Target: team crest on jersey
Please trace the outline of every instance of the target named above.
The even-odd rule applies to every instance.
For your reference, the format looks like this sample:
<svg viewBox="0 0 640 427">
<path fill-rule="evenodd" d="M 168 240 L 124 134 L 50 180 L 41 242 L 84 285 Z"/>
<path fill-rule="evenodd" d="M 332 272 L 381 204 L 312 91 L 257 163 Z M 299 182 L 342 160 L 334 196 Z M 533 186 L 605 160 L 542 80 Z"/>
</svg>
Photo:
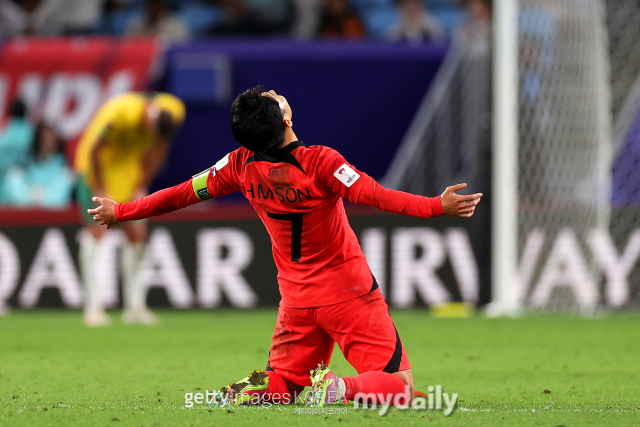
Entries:
<svg viewBox="0 0 640 427">
<path fill-rule="evenodd" d="M 335 171 L 334 176 L 345 185 L 350 188 L 360 177 L 360 175 L 355 171 L 348 165 L 345 163 Z"/>
<path fill-rule="evenodd" d="M 278 177 L 278 168 L 270 168 L 269 171 L 268 176 L 273 178 L 274 177 Z"/>
</svg>

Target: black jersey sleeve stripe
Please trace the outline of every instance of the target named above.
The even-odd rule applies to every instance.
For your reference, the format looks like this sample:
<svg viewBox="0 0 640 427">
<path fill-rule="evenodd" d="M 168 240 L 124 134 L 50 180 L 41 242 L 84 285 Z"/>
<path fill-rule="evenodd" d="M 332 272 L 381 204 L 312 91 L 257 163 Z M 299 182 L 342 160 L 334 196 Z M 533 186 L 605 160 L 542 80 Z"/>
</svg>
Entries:
<svg viewBox="0 0 640 427">
<path fill-rule="evenodd" d="M 375 278 L 372 273 L 372 275 L 373 283 L 371 288 L 369 292 L 369 293 L 373 292 L 378 289 L 379 289 L 379 286 Z"/>
<path fill-rule="evenodd" d="M 251 156 L 247 158 L 245 162 L 244 167 L 246 170 L 246 166 L 250 163 L 254 161 L 254 156 Z"/>
<path fill-rule="evenodd" d="M 390 360 L 387 365 L 383 370 L 383 372 L 392 373 L 399 372 L 402 355 L 402 344 L 398 333 L 394 326 L 396 333 L 396 345 L 395 350 Z"/>
</svg>

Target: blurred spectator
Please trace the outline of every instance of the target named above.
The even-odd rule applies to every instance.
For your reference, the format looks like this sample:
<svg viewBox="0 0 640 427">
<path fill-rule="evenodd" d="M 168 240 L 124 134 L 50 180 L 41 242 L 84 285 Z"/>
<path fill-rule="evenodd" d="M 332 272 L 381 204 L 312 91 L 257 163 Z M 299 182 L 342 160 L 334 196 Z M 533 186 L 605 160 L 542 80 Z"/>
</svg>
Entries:
<svg viewBox="0 0 640 427">
<path fill-rule="evenodd" d="M 272 28 L 263 19 L 259 18 L 244 0 L 222 0 L 221 3 L 225 13 L 225 17 L 223 21 L 215 25 L 208 33 L 213 36 L 242 36 L 261 35 L 268 34 L 273 32 Z"/>
<path fill-rule="evenodd" d="M 491 38 L 491 33 L 492 29 L 491 25 L 492 5 L 491 0 L 459 0 L 458 2 L 467 9 L 469 13 L 467 19 L 457 28 L 455 36 L 462 43 L 477 43 L 484 46 Z"/>
<path fill-rule="evenodd" d="M 294 19 L 291 32 L 291 35 L 297 39 L 306 40 L 314 37 L 317 33 L 321 18 L 321 10 L 319 0 L 293 0 L 294 12 Z"/>
<path fill-rule="evenodd" d="M 45 17 L 42 16 L 38 7 L 42 1 L 38 0 L 0 0 L 0 29 L 3 38 L 35 34 L 52 33 L 56 31 L 48 27 Z"/>
<path fill-rule="evenodd" d="M 101 15 L 104 0 L 48 0 L 44 2 L 51 5 L 50 13 L 53 21 L 59 21 L 62 30 L 65 35 L 87 35 L 91 34 L 95 31 Z"/>
<path fill-rule="evenodd" d="M 63 154 L 63 144 L 55 128 L 46 124 L 40 124 L 36 131 L 32 157 L 25 168 L 14 168 L 7 175 L 0 188 L 0 202 L 5 205 L 20 206 L 38 206 L 50 208 L 62 208 L 70 203 L 74 179 L 70 169 Z"/>
<path fill-rule="evenodd" d="M 146 15 L 140 18 L 133 18 L 126 29 L 126 35 L 131 36 L 150 36 L 159 37 L 164 43 L 171 43 L 187 41 L 190 37 L 190 31 L 183 21 L 173 13 L 165 0 L 147 0 L 145 9 Z"/>
<path fill-rule="evenodd" d="M 101 6 L 104 0 L 0 0 L 0 34 L 2 38 L 30 35 L 88 34 L 93 31 L 99 18 Z"/>
<path fill-rule="evenodd" d="M 11 117 L 7 125 L 0 135 L 0 186 L 4 178 L 11 169 L 17 167 L 23 167 L 27 164 L 34 136 L 34 130 L 32 125 L 27 119 L 27 110 L 25 104 L 20 100 L 15 100 L 11 109 Z"/>
<path fill-rule="evenodd" d="M 115 35 L 124 33 L 129 20 L 133 16 L 129 16 L 126 14 L 128 2 L 122 0 L 105 0 L 102 7 L 102 13 L 95 33 L 100 34 Z"/>
<path fill-rule="evenodd" d="M 406 41 L 412 43 L 420 43 L 435 40 L 441 40 L 445 37 L 445 33 L 438 21 L 431 15 L 424 5 L 422 0 L 397 0 L 397 6 L 399 13 L 399 17 L 396 23 L 390 27 L 387 34 L 387 38 L 391 41 Z"/>
<path fill-rule="evenodd" d="M 321 22 L 318 34 L 322 37 L 333 37 L 353 39 L 357 39 L 362 38 L 365 34 L 365 29 L 359 17 L 355 14 L 346 0 L 324 0 Z"/>
<path fill-rule="evenodd" d="M 254 12 L 258 18 L 268 26 L 269 30 L 269 34 L 281 34 L 285 35 L 289 33 L 294 19 L 294 9 L 293 0 L 245 0 L 247 4 Z"/>
</svg>

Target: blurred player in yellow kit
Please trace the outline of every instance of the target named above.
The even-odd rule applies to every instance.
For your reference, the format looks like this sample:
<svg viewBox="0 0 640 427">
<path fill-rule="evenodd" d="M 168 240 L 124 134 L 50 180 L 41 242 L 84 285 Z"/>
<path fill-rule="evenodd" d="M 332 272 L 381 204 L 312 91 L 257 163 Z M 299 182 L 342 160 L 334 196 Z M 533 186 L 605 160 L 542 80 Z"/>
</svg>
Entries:
<svg viewBox="0 0 640 427">
<path fill-rule="evenodd" d="M 87 326 L 102 326 L 110 323 L 99 291 L 101 252 L 101 242 L 105 229 L 86 216 L 86 209 L 96 207 L 90 198 L 96 195 L 122 202 L 136 200 L 148 194 L 148 187 L 167 157 L 174 135 L 184 121 L 185 105 L 176 97 L 166 93 L 138 93 L 130 92 L 116 96 L 105 103 L 96 114 L 80 140 L 76 153 L 75 167 L 79 176 L 78 202 L 86 230 L 80 242 L 79 260 L 85 287 L 84 321 Z M 122 252 L 124 309 L 123 320 L 128 323 L 154 324 L 157 318 L 146 307 L 146 287 L 140 275 L 142 258 L 147 234 L 146 222 L 137 221 L 124 224 L 122 228 L 127 238 Z"/>
</svg>

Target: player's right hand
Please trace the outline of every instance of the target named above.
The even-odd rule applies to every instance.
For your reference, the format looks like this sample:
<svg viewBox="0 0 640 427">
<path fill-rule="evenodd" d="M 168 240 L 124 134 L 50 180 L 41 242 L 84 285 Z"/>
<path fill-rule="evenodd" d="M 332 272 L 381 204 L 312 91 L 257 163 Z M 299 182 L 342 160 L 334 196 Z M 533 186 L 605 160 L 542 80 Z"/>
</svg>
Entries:
<svg viewBox="0 0 640 427">
<path fill-rule="evenodd" d="M 115 201 L 105 198 L 98 197 L 94 197 L 91 199 L 95 202 L 101 204 L 96 208 L 92 209 L 88 209 L 88 214 L 93 215 L 93 220 L 97 222 L 101 225 L 105 225 L 107 229 L 118 223 L 118 221 L 115 216 L 114 207 L 116 203 Z"/>
<path fill-rule="evenodd" d="M 459 191 L 467 187 L 467 183 L 461 183 L 456 185 L 447 187 L 441 196 L 441 205 L 445 216 L 454 217 L 468 218 L 472 216 L 475 210 L 475 206 L 479 203 L 483 194 L 481 193 L 477 193 L 470 195 L 457 195 L 455 191 Z"/>
</svg>

